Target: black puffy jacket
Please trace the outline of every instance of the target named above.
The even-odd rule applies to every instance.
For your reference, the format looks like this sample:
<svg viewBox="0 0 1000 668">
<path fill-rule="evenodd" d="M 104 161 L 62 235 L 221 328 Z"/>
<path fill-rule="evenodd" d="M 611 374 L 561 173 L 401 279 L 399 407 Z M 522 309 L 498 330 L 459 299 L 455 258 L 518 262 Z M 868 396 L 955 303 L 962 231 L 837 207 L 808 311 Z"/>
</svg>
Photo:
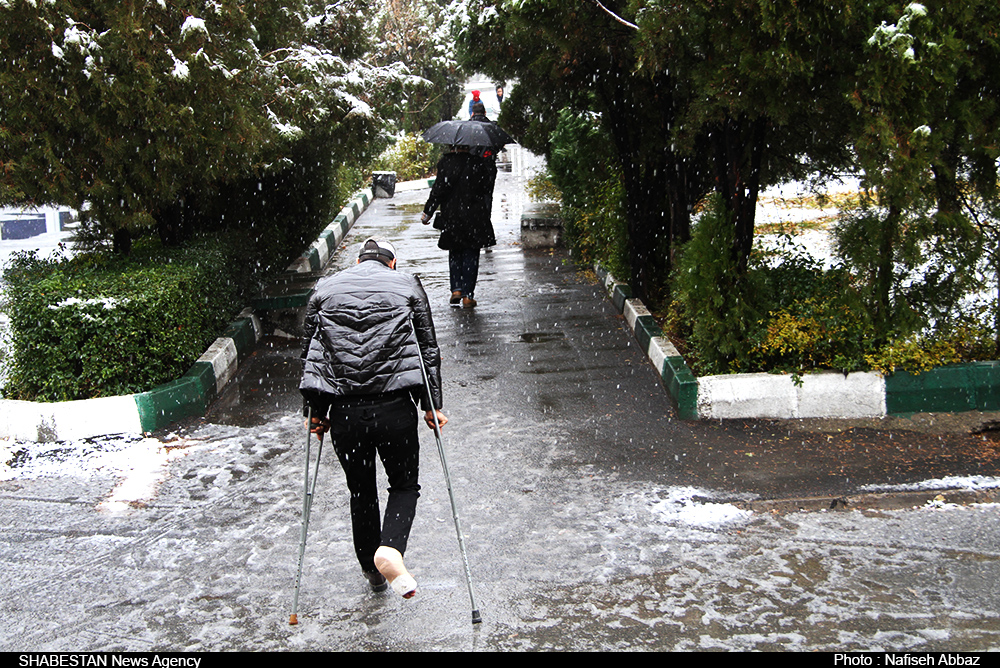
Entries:
<svg viewBox="0 0 1000 668">
<path fill-rule="evenodd" d="M 302 357 L 304 370 L 299 389 L 310 403 L 316 405 L 319 395 L 347 396 L 368 395 L 405 390 L 420 396 L 423 411 L 430 410 L 419 365 L 417 340 L 422 350 L 436 409 L 443 407 L 440 374 L 440 352 L 437 344 L 427 296 L 417 277 L 396 271 L 376 260 L 369 259 L 320 281 L 309 301 L 306 312 Z"/>
</svg>

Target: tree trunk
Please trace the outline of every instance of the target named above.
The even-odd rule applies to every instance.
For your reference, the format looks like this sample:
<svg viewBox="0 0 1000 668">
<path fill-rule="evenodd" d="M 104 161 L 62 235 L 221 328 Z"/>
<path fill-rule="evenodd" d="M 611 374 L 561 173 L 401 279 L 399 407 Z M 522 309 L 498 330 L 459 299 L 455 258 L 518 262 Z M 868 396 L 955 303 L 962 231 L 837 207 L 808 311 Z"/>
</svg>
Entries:
<svg viewBox="0 0 1000 668">
<path fill-rule="evenodd" d="M 114 253 L 125 256 L 129 255 L 131 251 L 132 240 L 129 230 L 126 228 L 119 228 L 114 231 L 112 239 L 113 241 L 113 249 Z"/>
<path fill-rule="evenodd" d="M 878 251 L 875 282 L 875 316 L 876 330 L 880 338 L 887 338 L 891 320 L 891 291 L 893 279 L 894 261 L 894 251 L 898 238 L 899 226 L 902 216 L 902 209 L 896 205 L 890 205 L 886 216 L 881 227 L 878 243 Z"/>
<path fill-rule="evenodd" d="M 628 255 L 631 269 L 630 286 L 637 297 L 648 301 L 655 300 L 658 285 L 669 270 L 668 260 L 670 244 L 669 221 L 663 206 L 666 174 L 663 158 L 663 129 L 650 120 L 660 118 L 660 111 L 646 106 L 658 104 L 652 91 L 649 97 L 639 94 L 631 98 L 623 97 L 621 90 L 647 90 L 642 86 L 622 87 L 614 84 L 622 77 L 631 77 L 627 72 L 613 68 L 607 81 L 609 85 L 600 88 L 606 110 L 604 117 L 622 167 L 628 240 Z"/>
<path fill-rule="evenodd" d="M 157 232 L 162 244 L 166 246 L 178 246 L 186 237 L 186 231 L 184 222 L 185 214 L 185 201 L 181 199 L 172 205 L 161 209 L 157 217 Z"/>
<path fill-rule="evenodd" d="M 767 121 L 763 116 L 753 120 L 743 117 L 738 119 L 728 118 L 711 129 L 710 134 L 717 190 L 735 227 L 734 243 L 731 251 L 739 274 L 744 274 L 747 270 L 753 243 L 756 207 L 759 194 L 763 156 L 765 148 Z"/>
</svg>

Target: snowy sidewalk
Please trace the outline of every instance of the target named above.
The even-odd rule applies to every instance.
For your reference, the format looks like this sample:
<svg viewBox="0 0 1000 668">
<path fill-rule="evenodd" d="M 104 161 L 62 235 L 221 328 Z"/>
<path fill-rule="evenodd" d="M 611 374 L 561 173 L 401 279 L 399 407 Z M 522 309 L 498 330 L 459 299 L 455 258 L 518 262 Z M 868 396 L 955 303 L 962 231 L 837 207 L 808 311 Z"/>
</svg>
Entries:
<svg viewBox="0 0 1000 668">
<path fill-rule="evenodd" d="M 748 510 L 759 500 L 824 494 L 842 500 L 874 483 L 902 485 L 939 473 L 997 474 L 998 461 L 967 437 L 892 438 L 869 431 L 806 434 L 783 422 L 678 420 L 656 373 L 594 274 L 572 265 L 562 251 L 526 251 L 518 244 L 523 175 L 502 174 L 493 213 L 499 244 L 483 256 L 477 309 L 449 308 L 447 257 L 436 245 L 437 233 L 417 220 L 426 190 L 374 201 L 336 252 L 329 271 L 354 263 L 358 244 L 367 235 L 387 235 L 397 247 L 401 270 L 418 274 L 428 290 L 443 357 L 446 450 L 483 623 L 473 628 L 448 497 L 431 432 L 422 428 L 421 497 L 405 558 L 421 589 L 413 600 L 369 592 L 351 545 L 349 494 L 334 454 L 325 450 L 312 512 L 297 626 L 288 625 L 299 543 L 304 439 L 296 343 L 267 336 L 204 418 L 187 419 L 152 438 L 17 445 L 0 486 L 0 611 L 0 649 L 7 651 L 445 651 L 787 649 L 803 651 L 988 649 L 996 645 L 1000 515 L 994 507 L 959 508 L 942 499 L 932 508 L 910 512 L 777 514 Z"/>
</svg>

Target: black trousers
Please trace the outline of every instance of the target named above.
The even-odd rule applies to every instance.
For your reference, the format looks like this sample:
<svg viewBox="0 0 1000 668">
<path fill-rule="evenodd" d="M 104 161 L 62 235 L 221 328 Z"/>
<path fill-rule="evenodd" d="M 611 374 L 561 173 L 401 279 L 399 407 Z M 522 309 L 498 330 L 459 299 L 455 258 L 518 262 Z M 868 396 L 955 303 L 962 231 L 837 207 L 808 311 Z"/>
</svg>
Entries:
<svg viewBox="0 0 1000 668">
<path fill-rule="evenodd" d="M 417 431 L 417 409 L 409 393 L 402 393 L 338 399 L 330 408 L 330 439 L 343 468 L 351 495 L 350 504 L 355 552 L 362 569 L 369 572 L 377 570 L 372 557 L 380 545 L 392 547 L 404 554 L 418 499 L 419 441 Z M 383 520 L 380 515 L 376 476 L 376 455 L 380 458 L 388 478 L 388 499 Z"/>
</svg>

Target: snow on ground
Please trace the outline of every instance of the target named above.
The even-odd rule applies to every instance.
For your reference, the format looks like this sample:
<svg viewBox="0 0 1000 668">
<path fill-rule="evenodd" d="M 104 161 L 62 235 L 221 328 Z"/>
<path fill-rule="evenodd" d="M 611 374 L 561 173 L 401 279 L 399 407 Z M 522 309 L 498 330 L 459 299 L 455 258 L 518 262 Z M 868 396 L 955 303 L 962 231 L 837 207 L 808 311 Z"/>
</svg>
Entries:
<svg viewBox="0 0 1000 668">
<path fill-rule="evenodd" d="M 861 488 L 865 491 L 881 492 L 890 491 L 918 491 L 942 489 L 962 489 L 974 491 L 978 490 L 993 489 L 1000 487 L 1000 479 L 994 477 L 980 476 L 969 476 L 963 477 L 949 476 L 944 478 L 924 481 L 916 483 L 893 485 L 870 485 Z"/>
<path fill-rule="evenodd" d="M 57 443 L 29 443 L 0 439 L 0 481 L 59 477 L 81 479 L 107 477 L 117 480 L 115 486 L 99 506 L 101 511 L 118 514 L 154 499 L 159 484 L 166 478 L 170 462 L 205 448 L 223 449 L 230 441 L 224 438 L 210 445 L 198 438 L 188 439 L 171 434 L 161 440 L 146 437 L 126 436 Z M 687 486 L 646 487 L 624 493 L 614 505 L 627 514 L 647 516 L 670 534 L 670 527 L 684 526 L 710 531 L 746 524 L 755 514 L 730 503 L 712 502 L 714 492 Z M 861 490 L 875 492 L 950 489 L 982 490 L 1000 487 L 1000 479 L 982 476 L 950 476 L 903 485 L 870 485 Z M 930 502 L 927 507 L 940 508 L 947 504 Z M 232 446 L 236 446 L 241 437 L 234 437 Z"/>
<path fill-rule="evenodd" d="M 70 254 L 70 240 L 75 232 L 72 231 L 65 231 L 61 232 L 50 232 L 24 239 L 8 239 L 0 240 L 0 265 L 6 265 L 15 252 L 28 251 L 37 251 L 40 257 L 45 258 L 49 257 L 56 252 L 61 244 L 67 254 Z"/>
<path fill-rule="evenodd" d="M 40 443 L 17 442 L 7 439 L 0 439 L 0 481 L 56 477 L 88 479 L 98 476 L 114 478 L 119 481 L 99 508 L 113 513 L 127 510 L 131 505 L 146 502 L 154 497 L 158 484 L 165 478 L 169 462 L 190 451 L 175 442 L 163 442 L 157 439 L 137 437 L 114 437 L 74 442 Z"/>
<path fill-rule="evenodd" d="M 755 243 L 759 248 L 773 250 L 783 246 L 781 230 L 789 231 L 794 229 L 793 244 L 828 268 L 832 266 L 834 257 L 831 230 L 839 211 L 832 203 L 820 208 L 817 203 L 817 195 L 823 195 L 830 199 L 840 195 L 857 192 L 859 187 L 857 180 L 846 177 L 821 189 L 815 189 L 805 182 L 793 182 L 766 189 L 760 194 L 755 220 L 756 232 Z M 802 226 L 804 222 L 812 225 Z"/>
<path fill-rule="evenodd" d="M 130 503 L 139 503 L 153 496 L 156 485 L 166 470 L 166 464 L 180 452 L 153 438 L 113 437 L 80 442 L 60 443 L 24 443 L 0 438 L 0 481 L 29 478 L 64 476 L 87 478 L 97 475 L 109 475 L 122 478 L 120 483 L 102 506 L 109 510 L 118 510 Z M 59 252 L 71 257 L 73 230 L 49 232 L 22 239 L 0 239 L 0 291 L 3 287 L 2 271 L 17 252 L 34 251 L 42 258 L 49 258 Z M 0 387 L 4 384 L 6 377 L 6 352 L 9 347 L 9 317 L 0 310 Z"/>
</svg>

